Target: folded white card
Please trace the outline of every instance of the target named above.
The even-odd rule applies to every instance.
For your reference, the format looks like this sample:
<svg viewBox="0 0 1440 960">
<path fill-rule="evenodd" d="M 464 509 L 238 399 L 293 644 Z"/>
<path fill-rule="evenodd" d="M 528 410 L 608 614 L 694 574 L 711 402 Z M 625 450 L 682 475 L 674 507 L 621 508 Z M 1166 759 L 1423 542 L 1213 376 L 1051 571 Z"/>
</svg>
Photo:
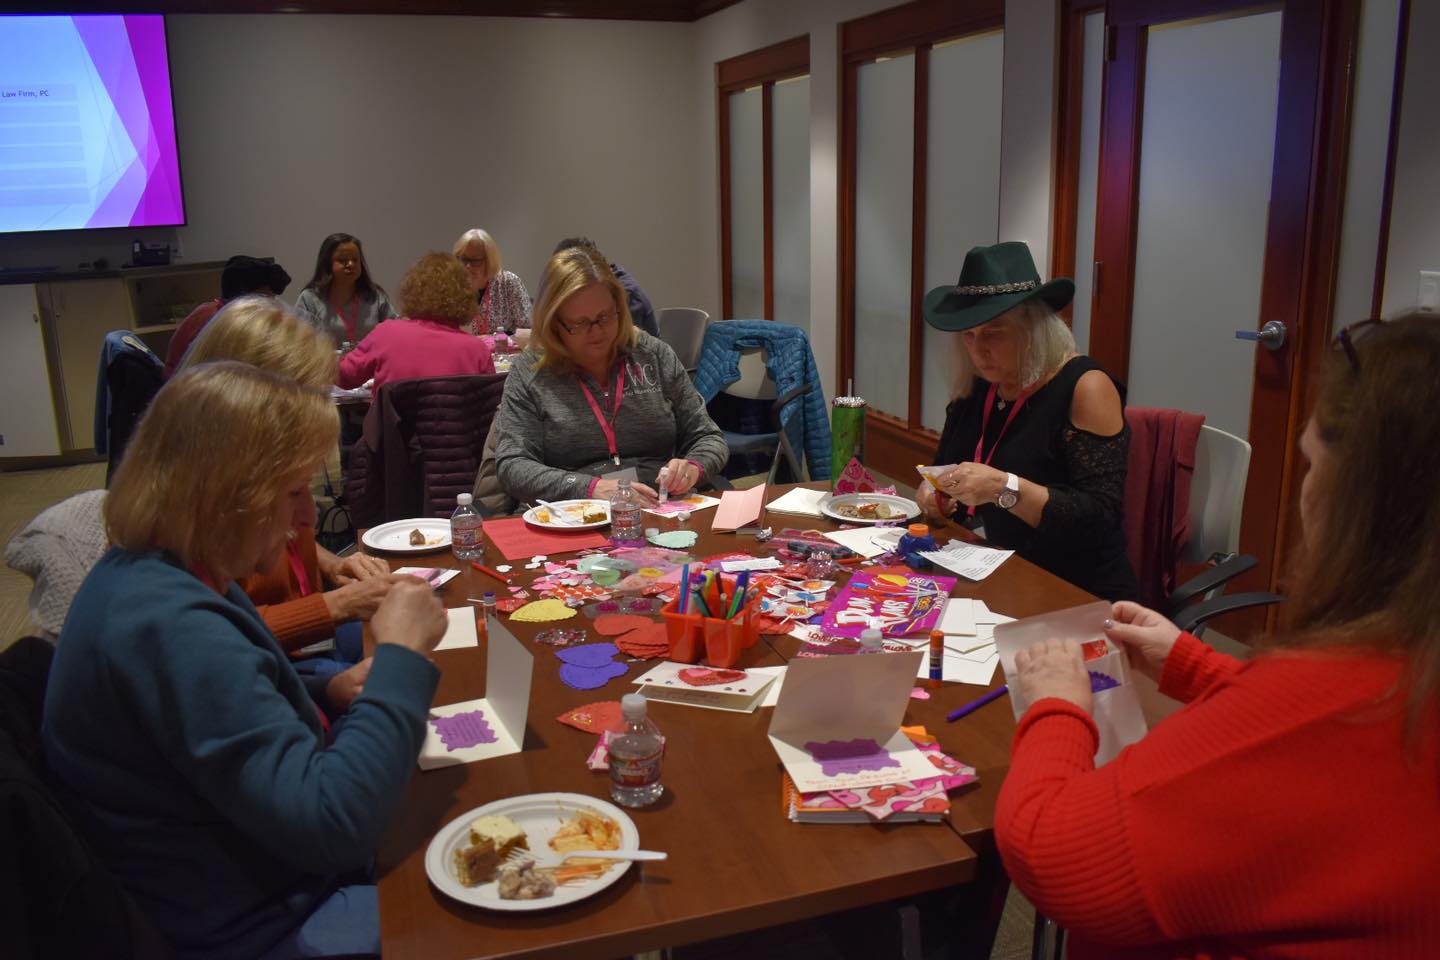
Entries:
<svg viewBox="0 0 1440 960">
<path fill-rule="evenodd" d="M 447 608 L 448 623 L 447 630 L 435 649 L 444 650 L 478 646 L 478 633 L 476 623 L 477 610 L 473 607 Z"/>
<path fill-rule="evenodd" d="M 471 762 L 518 752 L 522 749 L 531 688 L 533 657 L 498 619 L 490 619 L 487 625 L 486 676 L 486 698 L 431 708 L 427 718 L 426 736 L 418 761 L 422 770 Z"/>
<path fill-rule="evenodd" d="M 820 501 L 830 494 L 827 490 L 814 490 L 798 487 L 792 489 L 768 504 L 767 510 L 773 512 L 814 517 L 823 517 L 824 515 L 819 506 Z"/>
<path fill-rule="evenodd" d="M 705 708 L 748 713 L 754 711 L 765 698 L 767 689 L 784 668 L 725 669 L 663 661 L 631 682 L 640 686 L 640 692 L 650 699 Z"/>
<path fill-rule="evenodd" d="M 800 792 L 861 788 L 934 776 L 934 767 L 900 728 L 923 654 L 915 652 L 882 655 L 797 658 L 787 664 L 785 678 L 769 729 L 769 739 Z"/>
</svg>

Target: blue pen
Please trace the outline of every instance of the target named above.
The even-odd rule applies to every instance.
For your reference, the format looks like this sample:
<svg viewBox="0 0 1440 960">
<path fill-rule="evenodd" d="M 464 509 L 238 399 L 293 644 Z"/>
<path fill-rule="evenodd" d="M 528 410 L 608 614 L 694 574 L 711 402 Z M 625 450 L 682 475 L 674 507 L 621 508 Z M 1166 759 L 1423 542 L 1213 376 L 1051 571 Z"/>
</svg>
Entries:
<svg viewBox="0 0 1440 960">
<path fill-rule="evenodd" d="M 733 596 L 728 615 L 728 619 L 733 619 L 744 606 L 744 597 L 747 590 L 750 575 L 750 571 L 742 571 L 737 578 Z"/>
<path fill-rule="evenodd" d="M 954 721 L 964 717 L 991 702 L 1008 693 L 1008 685 L 1003 685 L 976 700 L 959 708 L 947 715 L 947 721 Z"/>
<path fill-rule="evenodd" d="M 689 563 L 683 565 L 682 571 L 681 586 L 678 607 L 678 612 L 684 614 L 688 608 L 688 597 L 690 590 Z"/>
</svg>

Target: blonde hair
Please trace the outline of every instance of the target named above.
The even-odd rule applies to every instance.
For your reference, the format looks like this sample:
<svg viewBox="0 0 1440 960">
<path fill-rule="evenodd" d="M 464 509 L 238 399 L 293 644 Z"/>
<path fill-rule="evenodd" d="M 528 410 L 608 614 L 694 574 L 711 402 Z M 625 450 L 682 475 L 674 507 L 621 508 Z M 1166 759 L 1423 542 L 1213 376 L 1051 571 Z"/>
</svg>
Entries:
<svg viewBox="0 0 1440 960">
<path fill-rule="evenodd" d="M 502 269 L 501 254 L 498 245 L 486 230 L 479 228 L 471 228 L 462 233 L 453 246 L 452 252 L 455 257 L 459 258 L 472 243 L 478 243 L 484 246 L 486 258 L 486 265 L 489 276 L 493 277 L 498 276 Z"/>
<path fill-rule="evenodd" d="M 476 299 L 467 272 L 456 256 L 433 252 L 423 256 L 410 268 L 402 279 L 400 287 L 401 309 L 407 318 L 423 318 L 450 322 L 457 326 L 470 322 L 475 315 Z"/>
<path fill-rule="evenodd" d="M 572 372 L 576 365 L 558 331 L 558 310 L 565 301 L 586 287 L 599 283 L 607 288 L 618 317 L 618 329 L 608 362 L 613 364 L 615 358 L 622 350 L 632 348 L 637 340 L 637 333 L 630 313 L 626 294 L 605 257 L 593 245 L 567 248 L 554 254 L 547 265 L 541 284 L 541 294 L 534 308 L 532 341 L 529 349 L 540 356 L 536 368 L 550 367 L 561 373 Z"/>
<path fill-rule="evenodd" d="M 159 549 L 172 552 L 185 567 L 217 577 L 225 568 L 225 560 L 263 524 L 285 492 L 282 486 L 297 474 L 314 468 L 335 445 L 339 424 L 336 409 L 327 391 L 301 384 L 281 374 L 239 362 L 223 361 L 192 366 L 179 372 L 162 388 L 141 420 L 114 475 L 103 513 L 110 542 L 135 554 Z"/>
<path fill-rule="evenodd" d="M 335 382 L 338 363 L 332 340 L 299 318 L 277 298 L 254 295 L 237 298 L 225 306 L 206 326 L 184 356 L 178 369 L 183 370 L 198 364 L 223 360 L 237 361 L 281 374 L 308 386 L 327 387 Z"/>
<path fill-rule="evenodd" d="M 1071 329 L 1041 300 L 1033 298 L 1015 306 L 987 322 L 1011 318 L 1018 328 L 1022 339 L 1021 388 L 1027 388 L 1041 380 L 1062 364 L 1067 357 L 1078 351 Z M 960 336 L 956 336 L 952 342 L 953 364 L 952 397 L 969 397 L 977 372 Z"/>
</svg>

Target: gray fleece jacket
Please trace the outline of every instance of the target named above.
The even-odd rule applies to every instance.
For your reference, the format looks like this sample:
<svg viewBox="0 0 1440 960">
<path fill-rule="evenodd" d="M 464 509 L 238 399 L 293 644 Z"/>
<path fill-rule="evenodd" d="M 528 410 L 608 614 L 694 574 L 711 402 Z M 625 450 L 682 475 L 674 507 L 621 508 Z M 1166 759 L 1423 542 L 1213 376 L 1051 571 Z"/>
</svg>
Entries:
<svg viewBox="0 0 1440 960">
<path fill-rule="evenodd" d="M 529 349 L 518 356 L 507 378 L 495 428 L 497 473 L 501 484 L 511 496 L 523 502 L 587 497 L 593 478 L 627 467 L 636 467 L 640 481 L 652 485 L 661 466 L 676 456 L 698 462 L 704 480 L 718 475 L 728 459 L 728 446 L 671 346 L 639 330 L 635 348 L 620 358 L 626 373 L 621 407 L 614 418 L 620 467 L 610 459 L 608 441 L 581 388 L 578 373 L 560 374 L 549 368 L 536 370 L 539 355 Z M 617 372 L 612 372 L 610 383 L 590 387 L 606 418 L 612 417 Z"/>
</svg>

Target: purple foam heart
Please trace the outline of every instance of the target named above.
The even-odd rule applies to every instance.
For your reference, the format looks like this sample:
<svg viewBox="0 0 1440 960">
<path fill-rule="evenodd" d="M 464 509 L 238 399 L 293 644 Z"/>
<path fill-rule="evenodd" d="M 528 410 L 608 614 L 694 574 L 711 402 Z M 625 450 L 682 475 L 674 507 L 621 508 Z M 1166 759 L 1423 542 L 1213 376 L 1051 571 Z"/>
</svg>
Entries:
<svg viewBox="0 0 1440 960">
<path fill-rule="evenodd" d="M 459 713 L 446 717 L 434 717 L 430 719 L 447 750 L 453 751 L 496 742 L 499 737 L 488 724 L 483 711 L 476 710 Z"/>
<path fill-rule="evenodd" d="M 1120 682 L 1106 674 L 1095 671 L 1089 671 L 1091 682 L 1092 692 L 1097 692 L 1118 687 Z"/>
<path fill-rule="evenodd" d="M 611 662 L 620 651 L 614 643 L 600 643 L 584 644 L 556 651 L 556 656 L 566 664 L 582 667 L 601 667 Z"/>
<path fill-rule="evenodd" d="M 566 663 L 560 669 L 559 674 L 562 681 L 572 688 L 584 690 L 595 689 L 603 686 L 611 680 L 626 673 L 628 669 L 626 664 L 612 661 L 600 666 L 590 667 Z"/>
<path fill-rule="evenodd" d="M 821 773 L 825 776 L 835 776 L 848 773 L 853 774 L 868 770 L 879 770 L 891 767 L 900 767 L 901 763 L 893 757 L 874 740 L 857 738 L 849 741 L 834 740 L 822 742 L 810 741 L 803 746 L 821 766 Z"/>
</svg>

